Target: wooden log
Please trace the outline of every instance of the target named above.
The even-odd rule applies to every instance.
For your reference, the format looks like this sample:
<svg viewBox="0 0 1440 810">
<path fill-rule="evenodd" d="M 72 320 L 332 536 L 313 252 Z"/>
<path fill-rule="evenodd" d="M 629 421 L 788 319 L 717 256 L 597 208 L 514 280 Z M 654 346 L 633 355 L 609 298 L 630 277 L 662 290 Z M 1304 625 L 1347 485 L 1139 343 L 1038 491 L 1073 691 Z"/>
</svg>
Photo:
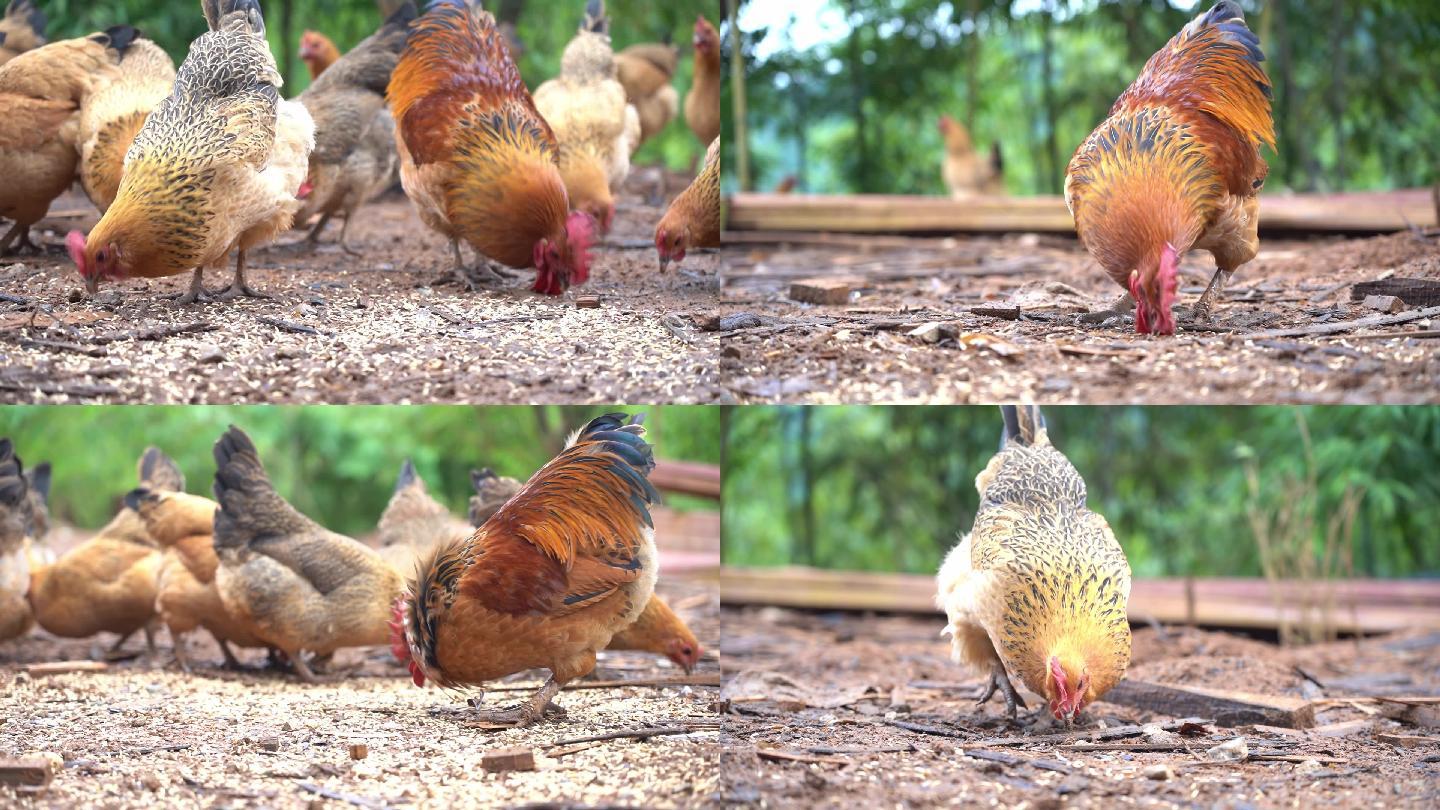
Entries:
<svg viewBox="0 0 1440 810">
<path fill-rule="evenodd" d="M 1073 220 L 1060 196 L 1005 197 L 976 197 L 960 200 L 937 197 L 870 195 L 781 195 L 749 193 L 730 197 L 727 228 L 736 231 L 814 231 L 864 233 L 932 233 L 1025 231 L 1069 234 L 1074 232 Z M 1261 232 L 1296 232 L 1380 233 L 1436 226 L 1436 213 L 1426 190 L 1293 195 L 1261 195 L 1260 226 Z"/>
<path fill-rule="evenodd" d="M 1427 746 L 1440 746 L 1440 737 L 1412 735 L 1382 734 L 1375 734 L 1375 740 L 1399 747 L 1412 748 Z"/>
<path fill-rule="evenodd" d="M 0 784 L 13 789 L 19 794 L 32 795 L 42 793 L 47 789 L 54 777 L 54 765 L 51 760 L 41 757 L 26 757 L 20 758 L 0 757 Z"/>
<path fill-rule="evenodd" d="M 821 305 L 840 305 L 849 303 L 856 284 L 853 280 L 844 278 L 807 278 L 791 282 L 788 297 L 797 302 Z"/>
<path fill-rule="evenodd" d="M 84 660 L 86 661 L 67 661 L 45 662 L 27 665 L 24 669 L 27 674 L 33 676 L 43 676 L 84 672 L 102 672 L 108 670 L 108 664 L 104 662 Z"/>
<path fill-rule="evenodd" d="M 482 755 L 482 767 L 485 771 L 493 773 L 535 770 L 534 750 L 523 748 L 489 750 Z"/>
<path fill-rule="evenodd" d="M 1397 297 L 1413 308 L 1440 305 L 1440 280 L 1400 277 L 1392 277 L 1385 279 L 1357 283 L 1352 285 L 1350 297 L 1351 301 L 1360 301 L 1374 295 Z"/>
<path fill-rule="evenodd" d="M 721 471 L 718 465 L 666 460 L 657 460 L 654 470 L 649 474 L 649 480 L 657 489 L 699 496 L 718 500 L 721 496 Z"/>
<path fill-rule="evenodd" d="M 1307 729 L 1315 726 L 1314 706 L 1300 699 L 1155 683 L 1125 679 L 1099 699 L 1108 702 L 1177 717 L 1199 715 L 1213 718 L 1216 725 L 1228 727 L 1258 723 L 1286 728 Z"/>
</svg>

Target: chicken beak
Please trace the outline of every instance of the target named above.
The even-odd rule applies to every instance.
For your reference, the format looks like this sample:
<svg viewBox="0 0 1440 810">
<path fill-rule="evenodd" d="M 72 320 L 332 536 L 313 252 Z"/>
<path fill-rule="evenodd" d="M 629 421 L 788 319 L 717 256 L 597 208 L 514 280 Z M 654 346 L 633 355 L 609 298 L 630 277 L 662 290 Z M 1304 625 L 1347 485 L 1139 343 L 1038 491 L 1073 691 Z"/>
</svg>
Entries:
<svg viewBox="0 0 1440 810">
<path fill-rule="evenodd" d="M 96 276 L 87 276 L 83 277 L 83 281 L 88 294 L 93 297 L 98 293 L 98 275 Z"/>
<path fill-rule="evenodd" d="M 659 269 L 661 273 L 665 273 L 667 271 L 670 261 L 668 257 L 662 256 L 659 259 Z"/>
</svg>

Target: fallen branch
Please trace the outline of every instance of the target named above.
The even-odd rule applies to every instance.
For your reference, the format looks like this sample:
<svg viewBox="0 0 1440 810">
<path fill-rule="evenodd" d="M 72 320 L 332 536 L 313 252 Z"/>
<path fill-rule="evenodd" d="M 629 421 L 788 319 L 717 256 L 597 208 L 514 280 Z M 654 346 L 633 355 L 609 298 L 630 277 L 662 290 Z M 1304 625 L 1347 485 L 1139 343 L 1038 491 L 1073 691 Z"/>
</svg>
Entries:
<svg viewBox="0 0 1440 810">
<path fill-rule="evenodd" d="M 346 802 L 357 806 L 379 810 L 388 810 L 391 806 L 379 800 L 353 794 L 330 790 L 306 781 L 297 781 L 296 785 L 303 790 L 316 794 L 324 798 Z"/>
<path fill-rule="evenodd" d="M 1416 338 L 1420 339 L 1440 337 L 1440 330 L 1418 330 L 1416 331 L 1405 331 L 1387 332 L 1356 335 L 1352 336 L 1351 339 L 1358 340 L 1381 339 L 1408 338 Z"/>
<path fill-rule="evenodd" d="M 600 689 L 635 687 L 698 686 L 720 686 L 720 677 L 719 673 L 707 674 L 615 680 L 573 681 L 563 686 L 561 690 Z M 508 684 L 497 686 L 487 687 L 486 692 L 534 691 L 539 687 L 529 684 Z"/>
<path fill-rule="evenodd" d="M 884 722 L 892 726 L 914 732 L 930 735 L 961 739 L 970 739 L 972 735 L 949 729 L 901 720 L 889 719 Z"/>
<path fill-rule="evenodd" d="M 33 348 L 72 352 L 98 358 L 107 357 L 109 352 L 101 346 L 86 346 L 75 343 L 42 339 L 22 338 L 17 343 L 24 348 Z"/>
<path fill-rule="evenodd" d="M 84 672 L 102 672 L 108 670 L 108 665 L 104 662 L 84 660 L 60 661 L 31 664 L 24 667 L 26 674 L 32 676 L 43 676 Z"/>
<path fill-rule="evenodd" d="M 0 293 L 0 301 L 2 301 L 27 306 L 31 303 L 30 299 L 19 296 L 12 295 L 4 293 Z"/>
<path fill-rule="evenodd" d="M 1073 769 L 1064 763 L 1056 760 L 1023 757 L 1003 752 L 969 748 L 963 748 L 959 753 L 966 757 L 997 762 L 1007 765 L 1026 764 L 1042 769 L 1062 773 L 1071 773 Z"/>
<path fill-rule="evenodd" d="M 0 380 L 0 390 L 6 390 L 24 392 L 36 391 L 49 395 L 64 395 L 82 399 L 106 397 L 120 394 L 119 389 L 108 385 L 100 385 L 78 384 L 70 385 L 37 381 L 31 382 Z"/>
<path fill-rule="evenodd" d="M 691 733 L 697 729 L 681 726 L 667 726 L 665 727 L 653 727 L 613 732 L 603 734 L 557 740 L 551 742 L 547 747 L 553 748 L 591 742 L 597 742 L 620 739 L 647 739 L 658 736 L 678 735 Z"/>
<path fill-rule="evenodd" d="M 218 327 L 211 323 L 202 321 L 178 325 L 164 325 L 141 330 L 127 330 L 88 337 L 84 339 L 86 343 L 102 345 L 127 340 L 143 341 L 156 340 L 168 337 L 191 333 L 215 331 Z"/>
<path fill-rule="evenodd" d="M 330 333 L 323 332 L 313 327 L 264 315 L 257 315 L 256 319 L 262 323 L 276 328 L 282 331 L 301 334 L 320 335 L 328 336 Z"/>
<path fill-rule="evenodd" d="M 974 743 L 977 747 L 1000 747 L 1013 745 L 1065 743 L 1077 741 L 1100 741 L 1140 735 L 1145 732 L 1145 727 L 1138 725 L 1129 725 L 1105 729 L 1079 730 L 1069 732 L 1040 735 L 999 737 L 979 740 Z M 1186 718 L 1161 725 L 1162 730 L 1175 731 L 1185 726 L 1203 726 L 1214 722 L 1208 719 Z"/>
<path fill-rule="evenodd" d="M 1280 329 L 1240 334 L 1235 336 L 1243 340 L 1256 340 L 1274 338 L 1324 335 L 1341 333 L 1367 327 L 1392 325 L 1440 315 L 1440 306 L 1436 306 L 1389 315 L 1372 316 L 1349 321 L 1316 325 L 1292 329 Z"/>
<path fill-rule="evenodd" d="M 828 764 L 845 766 L 853 764 L 851 760 L 836 756 L 813 755 L 804 752 L 777 748 L 756 748 L 758 758 L 774 761 L 796 762 L 810 764 Z"/>
</svg>

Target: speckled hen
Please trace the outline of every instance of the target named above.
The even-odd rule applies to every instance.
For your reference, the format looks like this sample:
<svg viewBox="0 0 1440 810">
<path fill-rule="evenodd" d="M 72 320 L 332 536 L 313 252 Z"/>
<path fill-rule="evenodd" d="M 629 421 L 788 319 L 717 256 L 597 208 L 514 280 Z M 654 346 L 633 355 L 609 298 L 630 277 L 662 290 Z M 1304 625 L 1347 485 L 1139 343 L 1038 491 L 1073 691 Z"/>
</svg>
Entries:
<svg viewBox="0 0 1440 810">
<path fill-rule="evenodd" d="M 981 503 L 971 532 L 948 554 L 939 573 L 937 602 L 950 620 L 944 631 L 952 638 L 952 657 L 991 676 L 980 703 L 1001 690 L 1011 719 L 1022 704 L 1006 672 L 1017 674 L 1030 690 L 1045 697 L 1053 715 L 1069 724 L 1083 708 L 1120 682 L 1129 663 L 1131 640 L 1127 611 L 1131 574 L 1127 559 L 1104 518 L 1086 507 L 1086 485 L 1070 461 L 1050 444 L 1042 415 L 1035 406 L 1002 406 L 1005 427 L 1000 450 L 976 479 Z"/>
</svg>

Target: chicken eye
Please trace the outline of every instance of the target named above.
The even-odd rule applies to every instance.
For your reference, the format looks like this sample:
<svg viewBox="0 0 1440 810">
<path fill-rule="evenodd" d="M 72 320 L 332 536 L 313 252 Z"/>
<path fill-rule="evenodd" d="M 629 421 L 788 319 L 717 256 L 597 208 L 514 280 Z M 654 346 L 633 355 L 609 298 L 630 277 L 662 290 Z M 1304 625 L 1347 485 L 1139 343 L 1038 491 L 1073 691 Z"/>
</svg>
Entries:
<svg viewBox="0 0 1440 810">
<path fill-rule="evenodd" d="M 102 248 L 97 252 L 96 256 L 97 262 L 102 264 L 107 261 L 107 253 L 106 249 Z"/>
</svg>

